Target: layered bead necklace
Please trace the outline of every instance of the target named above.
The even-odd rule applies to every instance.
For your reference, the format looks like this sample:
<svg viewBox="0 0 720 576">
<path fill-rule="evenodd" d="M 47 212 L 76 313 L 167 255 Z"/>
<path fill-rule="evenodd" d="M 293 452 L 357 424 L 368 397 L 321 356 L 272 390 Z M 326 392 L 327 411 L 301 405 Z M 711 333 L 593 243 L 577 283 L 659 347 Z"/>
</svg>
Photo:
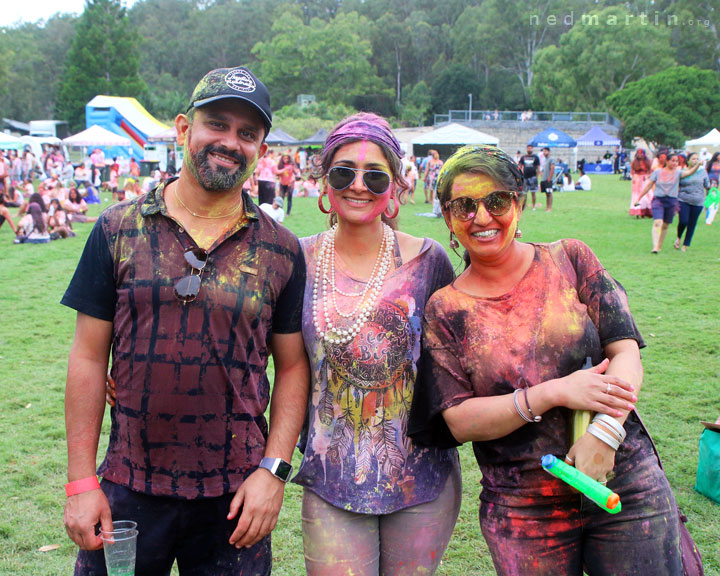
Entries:
<svg viewBox="0 0 720 576">
<path fill-rule="evenodd" d="M 338 227 L 337 223 L 324 234 L 317 259 L 313 289 L 312 304 L 313 320 L 316 331 L 320 339 L 333 344 L 344 344 L 349 342 L 358 334 L 370 315 L 376 300 L 382 289 L 385 277 L 391 266 L 394 252 L 394 233 L 388 225 L 383 222 L 383 237 L 377 258 L 371 274 L 363 290 L 359 292 L 344 292 L 336 286 L 335 275 L 335 238 Z M 352 310 L 348 312 L 341 311 L 337 302 L 336 293 L 348 298 L 358 298 L 357 302 Z M 331 319 L 331 305 L 339 317 L 345 320 L 342 326 L 336 326 Z M 321 295 L 321 306 L 317 305 Z"/>
</svg>

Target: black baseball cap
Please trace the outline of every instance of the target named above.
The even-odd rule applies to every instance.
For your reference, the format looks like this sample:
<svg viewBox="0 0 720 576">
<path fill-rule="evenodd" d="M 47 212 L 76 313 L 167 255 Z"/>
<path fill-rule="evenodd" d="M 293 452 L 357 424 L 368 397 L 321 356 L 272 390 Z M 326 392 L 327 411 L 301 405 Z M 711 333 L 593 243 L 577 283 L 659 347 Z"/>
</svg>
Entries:
<svg viewBox="0 0 720 576">
<path fill-rule="evenodd" d="M 235 98 L 246 101 L 258 111 L 265 127 L 266 135 L 270 131 L 272 124 L 272 116 L 269 93 L 265 85 L 245 67 L 237 67 L 233 68 L 221 68 L 210 71 L 204 76 L 196 86 L 191 97 L 188 111 L 192 108 L 198 108 L 215 101 L 228 98 Z"/>
</svg>

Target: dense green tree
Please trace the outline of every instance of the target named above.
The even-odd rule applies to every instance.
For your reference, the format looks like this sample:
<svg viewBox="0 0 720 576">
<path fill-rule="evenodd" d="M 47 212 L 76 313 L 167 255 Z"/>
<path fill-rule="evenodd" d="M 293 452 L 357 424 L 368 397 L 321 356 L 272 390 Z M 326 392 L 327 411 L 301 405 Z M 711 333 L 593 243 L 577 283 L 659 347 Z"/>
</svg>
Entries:
<svg viewBox="0 0 720 576">
<path fill-rule="evenodd" d="M 408 25 L 386 12 L 374 25 L 371 34 L 374 60 L 377 64 L 377 68 L 381 77 L 387 79 L 387 83 L 394 86 L 396 107 L 401 105 L 402 86 L 404 67 L 408 65 L 407 59 L 410 42 Z"/>
<path fill-rule="evenodd" d="M 528 0 L 524 2 L 508 2 L 504 0 L 485 0 L 475 19 L 478 23 L 473 37 L 466 39 L 473 44 L 467 51 L 481 50 L 485 53 L 476 57 L 487 61 L 489 66 L 512 72 L 518 79 L 528 100 L 534 81 L 534 65 L 537 54 L 544 47 L 553 43 L 569 26 L 565 17 L 587 4 L 587 0 Z"/>
<path fill-rule="evenodd" d="M 1 97 L 1 105 L 4 116 L 21 121 L 28 121 L 34 119 L 53 119 L 56 94 L 63 70 L 62 65 L 74 35 L 75 17 L 64 15 L 54 17 L 40 24 L 22 24 L 1 35 L 3 62 L 2 66 L 6 71 L 7 92 Z"/>
<path fill-rule="evenodd" d="M 273 37 L 269 41 L 258 43 L 252 51 L 259 60 L 259 75 L 268 86 L 276 104 L 283 105 L 294 102 L 298 94 L 306 93 L 315 94 L 318 99 L 351 104 L 356 97 L 392 93 L 386 88 L 380 88 L 382 84 L 370 62 L 371 50 L 370 41 L 361 37 L 357 31 L 369 30 L 369 21 L 355 12 L 338 14 L 330 23 L 315 18 L 306 26 L 299 15 L 289 11 L 282 14 L 272 26 Z"/>
<path fill-rule="evenodd" d="M 67 120 L 73 130 L 84 128 L 85 104 L 98 94 L 141 97 L 146 86 L 138 74 L 139 64 L 138 45 L 140 40 L 136 31 L 131 25 L 121 0 L 87 0 L 84 11 L 77 24 L 77 32 L 68 55 L 65 69 L 56 104 L 56 117 Z"/>
<path fill-rule="evenodd" d="M 532 100 L 535 107 L 553 110 L 595 110 L 603 107 L 603 102 L 608 95 L 623 88 L 627 83 L 651 75 L 672 65 L 673 61 L 669 30 L 665 26 L 643 25 L 639 18 L 630 14 L 623 7 L 615 6 L 583 15 L 581 20 L 576 20 L 572 29 L 561 37 L 558 46 L 548 46 L 539 53 L 534 68 L 535 81 L 532 92 Z"/>
<path fill-rule="evenodd" d="M 432 86 L 432 108 L 435 113 L 445 113 L 449 109 L 469 109 L 469 99 L 468 94 L 479 94 L 483 87 L 481 83 L 468 68 L 456 63 L 444 66 Z"/>
<path fill-rule="evenodd" d="M 424 81 L 420 81 L 405 95 L 403 102 L 399 109 L 400 120 L 406 125 L 419 126 L 424 125 L 428 118 L 432 105 L 432 95 L 429 87 Z"/>
<path fill-rule="evenodd" d="M 626 127 L 627 137 L 642 136 L 638 131 L 638 118 L 643 116 L 646 107 L 667 115 L 678 124 L 669 127 L 678 131 L 684 136 L 690 138 L 698 137 L 705 133 L 712 127 L 720 125 L 720 80 L 715 72 L 691 67 L 676 67 L 628 84 L 624 89 L 607 97 L 607 103 L 611 109 L 623 122 Z M 662 124 L 668 124 L 662 117 Z"/>
<path fill-rule="evenodd" d="M 662 146 L 677 148 L 682 146 L 685 139 L 680 128 L 680 123 L 671 115 L 650 106 L 645 106 L 636 114 L 628 118 L 623 128 L 623 141 L 626 146 L 631 146 L 634 138 L 641 138 L 650 144 L 652 148 L 656 150 Z"/>
</svg>

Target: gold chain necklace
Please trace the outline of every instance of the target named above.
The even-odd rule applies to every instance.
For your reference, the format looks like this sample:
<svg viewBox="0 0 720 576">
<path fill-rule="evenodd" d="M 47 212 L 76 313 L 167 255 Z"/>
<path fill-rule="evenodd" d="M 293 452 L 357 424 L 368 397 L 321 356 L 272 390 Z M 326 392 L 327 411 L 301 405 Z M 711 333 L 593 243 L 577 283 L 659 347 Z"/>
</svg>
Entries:
<svg viewBox="0 0 720 576">
<path fill-rule="evenodd" d="M 197 213 L 191 210 L 182 200 L 179 196 L 177 190 L 177 186 L 173 186 L 173 190 L 175 197 L 181 206 L 188 212 L 193 216 L 198 218 L 205 219 L 223 219 L 231 216 L 235 214 L 242 206 L 242 202 L 238 203 L 231 211 L 226 214 L 217 216 L 213 216 L 203 215 Z"/>
</svg>

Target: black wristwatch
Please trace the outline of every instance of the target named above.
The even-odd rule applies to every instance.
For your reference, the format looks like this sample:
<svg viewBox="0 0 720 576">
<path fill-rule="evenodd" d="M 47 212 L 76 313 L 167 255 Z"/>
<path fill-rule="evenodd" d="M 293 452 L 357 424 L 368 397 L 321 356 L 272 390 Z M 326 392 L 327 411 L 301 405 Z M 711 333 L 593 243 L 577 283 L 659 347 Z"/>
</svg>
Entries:
<svg viewBox="0 0 720 576">
<path fill-rule="evenodd" d="M 266 469 L 283 482 L 287 482 L 292 474 L 293 468 L 291 464 L 279 458 L 264 457 L 259 465 L 260 468 Z"/>
</svg>

